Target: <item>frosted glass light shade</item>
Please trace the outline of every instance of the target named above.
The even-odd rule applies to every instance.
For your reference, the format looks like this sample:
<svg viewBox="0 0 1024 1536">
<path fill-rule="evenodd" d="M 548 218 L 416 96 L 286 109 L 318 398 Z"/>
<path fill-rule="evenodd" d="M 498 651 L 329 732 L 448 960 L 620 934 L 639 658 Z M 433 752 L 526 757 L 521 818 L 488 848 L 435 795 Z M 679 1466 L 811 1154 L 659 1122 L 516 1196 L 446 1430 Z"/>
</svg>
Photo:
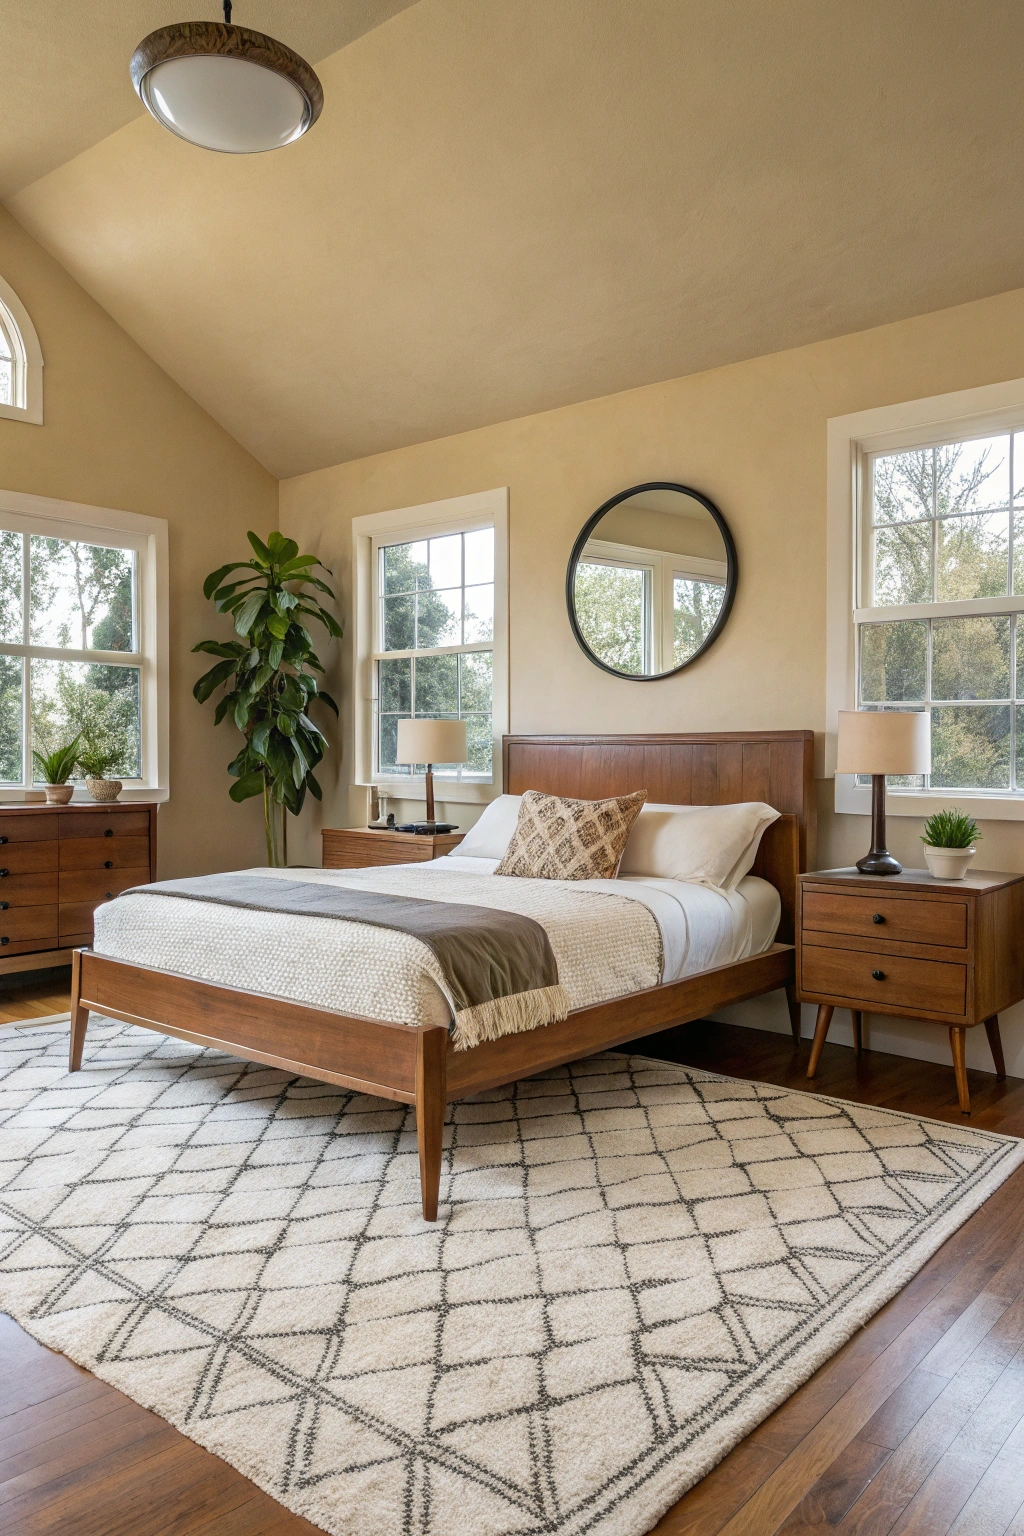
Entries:
<svg viewBox="0 0 1024 1536">
<path fill-rule="evenodd" d="M 396 761 L 405 764 L 463 763 L 468 759 L 466 725 L 462 720 L 413 719 L 415 720 L 399 720 Z"/>
<path fill-rule="evenodd" d="M 839 711 L 838 748 L 836 771 L 843 774 L 922 775 L 931 772 L 930 716 L 925 712 L 887 711 Z"/>
<path fill-rule="evenodd" d="M 301 136 L 306 115 L 306 100 L 290 80 L 247 60 L 221 56 L 175 58 L 157 66 L 146 76 L 140 96 L 154 117 L 175 134 L 203 148 L 229 153 L 256 153 L 280 147 Z"/>
<path fill-rule="evenodd" d="M 155 119 L 177 136 L 200 147 L 225 153 L 257 153 L 281 147 L 297 139 L 316 121 L 322 106 L 322 88 L 313 70 L 298 55 L 274 39 L 248 29 L 213 23 L 182 23 L 154 31 L 138 46 L 131 62 L 131 75 L 139 97 Z"/>
</svg>

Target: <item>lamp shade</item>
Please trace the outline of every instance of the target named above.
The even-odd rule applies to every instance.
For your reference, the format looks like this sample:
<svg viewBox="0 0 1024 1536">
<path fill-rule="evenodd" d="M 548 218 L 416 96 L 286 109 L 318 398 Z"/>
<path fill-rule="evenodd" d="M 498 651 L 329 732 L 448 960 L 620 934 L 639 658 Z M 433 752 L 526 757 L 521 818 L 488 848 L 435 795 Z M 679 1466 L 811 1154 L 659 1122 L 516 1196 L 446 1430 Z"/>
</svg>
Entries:
<svg viewBox="0 0 1024 1536">
<path fill-rule="evenodd" d="M 462 763 L 468 760 L 466 723 L 462 720 L 424 718 L 398 721 L 398 730 L 396 762 L 406 764 Z"/>
<path fill-rule="evenodd" d="M 926 712 L 890 711 L 839 711 L 837 774 L 923 775 L 931 771 L 930 717 Z"/>
</svg>

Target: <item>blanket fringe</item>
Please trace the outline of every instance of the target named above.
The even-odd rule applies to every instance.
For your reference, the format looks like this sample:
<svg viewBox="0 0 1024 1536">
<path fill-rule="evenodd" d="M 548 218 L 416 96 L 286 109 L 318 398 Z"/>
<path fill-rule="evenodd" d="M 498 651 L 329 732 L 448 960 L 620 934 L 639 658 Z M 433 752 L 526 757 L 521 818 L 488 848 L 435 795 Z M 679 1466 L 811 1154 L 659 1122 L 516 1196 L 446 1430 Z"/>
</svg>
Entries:
<svg viewBox="0 0 1024 1536">
<path fill-rule="evenodd" d="M 498 1039 L 506 1035 L 528 1031 L 566 1018 L 569 1011 L 569 998 L 564 986 L 558 985 L 510 994 L 455 1012 L 452 1038 L 454 1050 L 465 1050 L 484 1042 Z"/>
</svg>

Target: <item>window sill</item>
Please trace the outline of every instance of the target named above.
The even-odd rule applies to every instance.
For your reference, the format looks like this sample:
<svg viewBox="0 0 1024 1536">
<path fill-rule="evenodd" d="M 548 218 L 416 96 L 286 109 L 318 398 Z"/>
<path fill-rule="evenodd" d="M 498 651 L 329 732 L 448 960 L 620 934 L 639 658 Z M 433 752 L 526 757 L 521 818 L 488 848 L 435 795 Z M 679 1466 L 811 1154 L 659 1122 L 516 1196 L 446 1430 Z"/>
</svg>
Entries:
<svg viewBox="0 0 1024 1536">
<path fill-rule="evenodd" d="M 120 804 L 136 802 L 153 803 L 165 803 L 169 798 L 169 788 L 134 786 L 123 788 L 115 803 Z M 27 792 L 20 787 L 0 788 L 0 805 L 18 805 L 27 804 L 40 806 L 45 804 L 45 799 L 40 797 L 41 791 Z M 86 804 L 92 805 L 107 803 L 94 800 L 83 785 L 79 791 L 78 787 L 68 805 L 75 806 Z M 50 807 L 57 810 L 61 807 Z"/>
<path fill-rule="evenodd" d="M 450 783 L 435 776 L 434 783 L 435 801 L 440 804 L 485 804 L 497 798 L 501 793 L 501 788 L 493 783 Z M 391 799 L 407 801 L 425 800 L 425 779 L 417 778 L 388 780 L 384 779 L 361 783 L 355 787 L 368 788 L 375 787 Z"/>
<path fill-rule="evenodd" d="M 925 792 L 888 790 L 886 797 L 886 817 L 903 817 L 925 818 L 940 810 L 960 807 L 968 810 L 977 821 L 1024 821 L 1024 794 L 1011 795 L 1005 792 L 993 791 L 943 789 Z M 869 786 L 858 786 L 851 775 L 837 775 L 835 779 L 835 810 L 837 814 L 855 814 L 871 816 L 871 790 Z"/>
</svg>

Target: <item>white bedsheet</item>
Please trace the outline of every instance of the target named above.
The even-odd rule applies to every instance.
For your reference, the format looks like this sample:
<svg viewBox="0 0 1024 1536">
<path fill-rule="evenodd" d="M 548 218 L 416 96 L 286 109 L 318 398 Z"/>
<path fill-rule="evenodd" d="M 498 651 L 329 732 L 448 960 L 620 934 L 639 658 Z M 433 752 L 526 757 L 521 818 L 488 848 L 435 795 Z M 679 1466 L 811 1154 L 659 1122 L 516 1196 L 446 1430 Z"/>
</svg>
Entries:
<svg viewBox="0 0 1024 1536">
<path fill-rule="evenodd" d="M 124 895 L 96 910 L 94 948 L 98 954 L 255 993 L 290 998 L 323 1008 L 414 1025 L 447 1022 L 452 1015 L 437 960 L 424 944 L 408 935 L 368 925 L 195 902 L 171 896 Z M 620 899 L 585 904 L 596 913 L 590 932 L 547 926 L 573 1009 L 656 984 L 659 979 L 671 981 L 760 952 L 772 943 L 780 914 L 779 894 L 766 882 L 748 876 L 730 896 L 694 884 L 632 876 L 610 881 L 558 882 L 499 879 L 511 910 L 530 909 L 542 921 L 544 904 L 556 901 L 556 886 Z M 261 869 L 244 872 L 274 878 L 388 889 L 407 872 L 443 874 L 447 899 L 453 899 L 451 876 L 466 876 L 466 901 L 500 905 L 489 881 L 497 862 L 453 855 L 428 863 L 375 870 Z M 628 916 L 633 902 L 643 905 L 655 920 L 639 924 Z"/>
</svg>

